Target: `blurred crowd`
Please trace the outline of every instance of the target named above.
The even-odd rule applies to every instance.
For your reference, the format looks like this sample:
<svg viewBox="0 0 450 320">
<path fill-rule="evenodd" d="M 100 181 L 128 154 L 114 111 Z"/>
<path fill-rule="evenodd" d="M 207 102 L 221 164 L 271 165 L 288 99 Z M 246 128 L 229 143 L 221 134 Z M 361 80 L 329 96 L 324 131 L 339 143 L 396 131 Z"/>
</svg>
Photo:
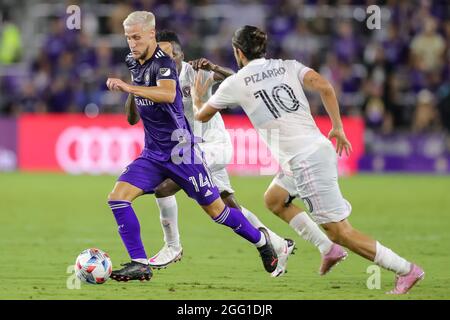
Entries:
<svg viewBox="0 0 450 320">
<path fill-rule="evenodd" d="M 123 1 L 89 1 L 89 8 L 96 4 L 113 4 L 107 14 L 97 15 L 85 8 L 83 0 L 78 3 L 81 9 L 82 30 L 69 30 L 66 26 L 66 12 L 47 18 L 45 36 L 35 54 L 25 60 L 23 52 L 28 49 L 21 39 L 21 21 L 14 18 L 14 7 L 6 8 L 0 27 L 0 66 L 26 63 L 26 75 L 4 74 L 0 76 L 0 114 L 16 114 L 26 112 L 85 112 L 90 108 L 98 108 L 99 112 L 123 112 L 124 95 L 108 92 L 105 83 L 107 77 L 119 77 L 128 81 L 129 75 L 123 62 L 128 51 L 123 33 L 122 22 L 129 12 L 136 10 L 148 10 L 156 13 L 157 29 L 167 28 L 177 31 L 182 42 L 187 60 L 204 56 L 216 63 L 238 70 L 231 49 L 231 35 L 237 27 L 246 24 L 263 25 L 269 36 L 268 57 L 295 59 L 315 69 L 331 81 L 337 93 L 342 113 L 346 115 L 359 115 L 365 118 L 367 128 L 385 133 L 400 130 L 419 132 L 450 130 L 450 3 L 446 1 L 376 1 L 381 7 L 381 28 L 373 30 L 367 27 L 366 8 L 375 1 L 333 1 L 333 5 L 327 5 L 328 1 L 273 0 L 257 1 L 243 0 L 239 1 L 201 0 L 196 1 L 178 0 L 169 1 L 147 0 L 134 0 L 127 3 Z M 318 95 L 309 94 L 312 114 L 325 114 Z M 117 45 L 116 37 L 122 37 Z"/>
</svg>

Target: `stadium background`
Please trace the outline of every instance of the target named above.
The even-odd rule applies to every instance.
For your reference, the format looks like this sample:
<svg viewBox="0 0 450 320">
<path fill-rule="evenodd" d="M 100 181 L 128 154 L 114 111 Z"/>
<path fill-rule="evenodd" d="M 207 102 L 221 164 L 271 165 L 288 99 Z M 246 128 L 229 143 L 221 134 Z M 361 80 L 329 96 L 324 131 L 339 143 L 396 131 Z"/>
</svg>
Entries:
<svg viewBox="0 0 450 320">
<path fill-rule="evenodd" d="M 263 27 L 269 34 L 268 57 L 296 59 L 320 72 L 334 85 L 345 120 L 347 133 L 355 149 L 353 156 L 340 158 L 341 187 L 353 204 L 355 225 L 384 241 L 395 250 L 421 262 L 429 273 L 426 282 L 414 291 L 417 298 L 450 298 L 448 215 L 450 211 L 449 189 L 450 152 L 450 5 L 445 1 L 212 1 L 159 1 L 155 0 L 117 1 L 2 1 L 0 5 L 0 177 L 0 214 L 2 245 L 1 259 L 13 276 L 1 284 L 0 298 L 166 298 L 170 299 L 277 298 L 386 298 L 382 293 L 366 289 L 366 262 L 354 256 L 325 281 L 314 276 L 319 254 L 293 234 L 303 252 L 290 263 L 290 279 L 302 279 L 296 284 L 287 279 L 275 284 L 259 272 L 248 279 L 248 269 L 232 266 L 225 257 L 236 248 L 248 268 L 260 271 L 254 252 L 222 230 L 216 229 L 183 194 L 177 195 L 180 202 L 180 226 L 187 253 L 183 264 L 156 274 L 152 289 L 160 294 L 156 297 L 143 296 L 140 285 L 131 285 L 124 292 L 121 285 L 109 284 L 110 289 L 67 290 L 65 269 L 84 247 L 97 246 L 110 252 L 116 265 L 126 259 L 105 202 L 117 173 L 138 153 L 142 143 L 142 131 L 127 125 L 122 115 L 125 95 L 106 91 L 106 77 L 130 78 L 123 62 L 127 51 L 121 23 L 130 11 L 149 10 L 157 16 L 157 29 L 173 29 L 180 35 L 187 61 L 204 56 L 216 63 L 237 70 L 230 44 L 231 35 L 238 26 L 251 24 Z M 244 154 L 245 162 L 229 166 L 239 201 L 251 204 L 260 217 L 282 235 L 291 231 L 264 208 L 262 196 L 277 166 L 267 166 L 267 159 L 250 157 L 268 154 L 239 108 L 225 114 L 226 127 L 234 130 L 235 154 Z M 137 202 L 136 207 L 152 254 L 162 242 L 156 205 L 148 198 Z M 318 95 L 309 95 L 312 113 L 324 133 L 330 128 Z M 381 8 L 381 29 L 368 29 L 366 8 L 375 3 Z M 67 7 L 76 4 L 81 10 L 81 29 L 67 29 Z M 392 280 L 383 272 L 383 288 L 388 288 Z M 211 278 L 210 268 L 223 273 L 221 278 Z M 13 259 L 17 250 L 24 252 L 19 263 Z M 229 247 L 218 249 L 222 239 L 229 241 Z M 40 265 L 37 276 L 29 264 Z M 206 236 L 212 244 L 205 249 L 203 242 Z M 250 290 L 244 283 L 251 281 Z"/>
</svg>

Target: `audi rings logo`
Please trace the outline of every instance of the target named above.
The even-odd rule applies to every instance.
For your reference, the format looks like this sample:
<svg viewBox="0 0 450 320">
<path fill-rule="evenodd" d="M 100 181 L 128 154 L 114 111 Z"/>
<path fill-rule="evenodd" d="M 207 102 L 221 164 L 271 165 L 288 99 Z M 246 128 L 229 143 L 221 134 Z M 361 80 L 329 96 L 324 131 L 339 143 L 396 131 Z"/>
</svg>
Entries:
<svg viewBox="0 0 450 320">
<path fill-rule="evenodd" d="M 62 132 L 57 141 L 56 146 L 56 158 L 58 163 L 62 169 L 69 173 L 76 174 L 86 173 L 93 174 L 119 174 L 139 153 L 143 147 L 144 135 L 142 129 L 136 128 L 125 128 L 113 127 L 109 128 L 93 127 L 84 128 L 82 127 L 69 127 Z"/>
</svg>

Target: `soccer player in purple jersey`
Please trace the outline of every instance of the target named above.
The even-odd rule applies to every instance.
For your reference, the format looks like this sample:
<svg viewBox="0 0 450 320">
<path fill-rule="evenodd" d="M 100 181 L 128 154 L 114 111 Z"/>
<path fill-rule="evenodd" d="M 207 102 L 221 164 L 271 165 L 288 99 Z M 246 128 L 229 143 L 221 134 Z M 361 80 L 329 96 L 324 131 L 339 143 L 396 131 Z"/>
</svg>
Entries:
<svg viewBox="0 0 450 320">
<path fill-rule="evenodd" d="M 131 258 L 131 262 L 125 264 L 123 268 L 112 272 L 111 277 L 117 281 L 140 280 L 150 280 L 152 273 L 140 234 L 140 224 L 131 205 L 132 201 L 144 194 L 154 193 L 154 189 L 169 177 L 182 188 L 190 198 L 194 198 L 210 217 L 216 222 L 230 227 L 236 233 L 256 246 L 262 259 L 265 270 L 270 273 L 277 268 L 278 258 L 266 229 L 253 227 L 239 209 L 229 207 L 225 205 L 202 160 L 202 156 L 194 143 L 194 138 L 183 112 L 182 97 L 175 62 L 158 47 L 155 37 L 155 17 L 151 12 L 137 11 L 130 14 L 123 22 L 126 38 L 131 52 L 125 59 L 132 76 L 132 86 L 117 78 L 108 78 L 107 85 L 110 90 L 129 93 L 129 100 L 134 98 L 134 104 L 126 104 L 132 108 L 136 108 L 144 124 L 145 136 L 145 146 L 140 156 L 127 167 L 118 179 L 108 198 L 108 203 L 118 224 L 118 231 Z M 137 117 L 129 120 L 138 121 Z M 179 162 L 180 156 L 184 161 Z"/>
</svg>

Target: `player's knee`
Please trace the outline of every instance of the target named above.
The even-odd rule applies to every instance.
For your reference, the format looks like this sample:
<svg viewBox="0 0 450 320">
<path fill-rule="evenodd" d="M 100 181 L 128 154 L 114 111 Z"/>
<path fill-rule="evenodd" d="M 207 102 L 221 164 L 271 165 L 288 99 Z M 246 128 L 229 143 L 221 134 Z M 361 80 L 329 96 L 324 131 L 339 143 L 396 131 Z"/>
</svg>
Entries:
<svg viewBox="0 0 450 320">
<path fill-rule="evenodd" d="M 159 186 L 155 188 L 154 192 L 156 197 L 159 198 L 167 197 L 173 195 L 164 185 L 159 185 Z"/>
<path fill-rule="evenodd" d="M 241 208 L 233 194 L 228 192 L 229 191 L 222 191 L 220 194 L 221 198 L 225 204 L 225 205 L 229 207 L 238 209 L 240 210 Z"/>
<path fill-rule="evenodd" d="M 176 194 L 180 189 L 180 188 L 176 183 L 169 179 L 167 179 L 159 185 L 154 189 L 155 196 L 158 198 L 168 197 Z"/>
<path fill-rule="evenodd" d="M 110 201 L 119 201 L 124 199 L 120 199 L 120 197 L 118 193 L 118 192 L 113 191 L 109 193 L 107 198 L 109 202 Z"/>
<path fill-rule="evenodd" d="M 217 217 L 223 212 L 225 208 L 225 203 L 221 200 L 223 199 L 218 198 L 212 203 L 208 205 L 202 205 L 203 210 L 213 219 Z"/>
<path fill-rule="evenodd" d="M 127 201 L 131 202 L 133 200 L 130 195 L 123 191 L 115 190 L 114 190 L 108 194 L 108 201 Z"/>
<path fill-rule="evenodd" d="M 283 201 L 280 201 L 278 198 L 271 195 L 270 192 L 266 192 L 264 195 L 264 201 L 266 208 L 275 214 L 278 215 L 280 214 L 282 210 L 284 205 Z"/>
</svg>

